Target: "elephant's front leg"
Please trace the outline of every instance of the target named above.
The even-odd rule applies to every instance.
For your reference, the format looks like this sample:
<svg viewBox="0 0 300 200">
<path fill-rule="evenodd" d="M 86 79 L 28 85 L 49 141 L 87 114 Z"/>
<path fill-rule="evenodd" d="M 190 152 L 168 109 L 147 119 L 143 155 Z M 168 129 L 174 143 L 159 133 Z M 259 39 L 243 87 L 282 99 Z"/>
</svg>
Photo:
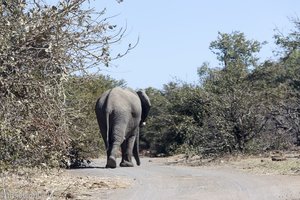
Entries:
<svg viewBox="0 0 300 200">
<path fill-rule="evenodd" d="M 132 167 L 134 166 L 132 162 L 132 155 L 134 144 L 135 139 L 135 135 L 134 135 L 132 136 L 131 136 L 124 141 L 121 146 L 122 150 L 122 160 L 120 164 L 121 167 Z"/>
</svg>

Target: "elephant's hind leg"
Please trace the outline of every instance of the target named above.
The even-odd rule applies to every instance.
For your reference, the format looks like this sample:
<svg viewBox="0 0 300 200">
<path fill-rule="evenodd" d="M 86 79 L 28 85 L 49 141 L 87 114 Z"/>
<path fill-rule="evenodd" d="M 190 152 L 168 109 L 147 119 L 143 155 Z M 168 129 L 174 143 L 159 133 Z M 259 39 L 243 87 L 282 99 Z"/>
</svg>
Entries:
<svg viewBox="0 0 300 200">
<path fill-rule="evenodd" d="M 122 150 L 122 160 L 120 164 L 120 167 L 132 167 L 134 166 L 132 162 L 132 155 L 133 147 L 135 139 L 135 136 L 132 136 L 130 137 L 124 141 L 122 145 L 121 144 Z"/>
<path fill-rule="evenodd" d="M 116 168 L 117 165 L 116 162 L 117 155 L 119 154 L 120 147 L 123 142 L 125 137 L 126 123 L 120 123 L 118 124 L 113 126 L 112 131 L 112 132 L 110 135 L 109 147 L 107 155 L 108 155 L 107 163 L 106 167 L 109 168 Z"/>
<path fill-rule="evenodd" d="M 116 160 L 117 155 L 120 147 L 120 142 L 117 142 L 115 141 L 108 151 L 107 156 L 107 163 L 106 168 L 116 168 L 117 165 Z"/>
<path fill-rule="evenodd" d="M 111 156 L 110 156 L 107 161 L 106 169 L 107 168 L 116 168 L 117 164 L 116 166 L 116 158 Z"/>
</svg>

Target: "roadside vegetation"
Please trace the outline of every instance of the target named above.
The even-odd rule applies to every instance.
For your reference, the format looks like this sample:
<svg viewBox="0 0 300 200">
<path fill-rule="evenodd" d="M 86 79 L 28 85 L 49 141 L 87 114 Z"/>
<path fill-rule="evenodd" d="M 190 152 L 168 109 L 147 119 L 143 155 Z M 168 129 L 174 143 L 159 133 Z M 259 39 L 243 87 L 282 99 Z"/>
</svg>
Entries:
<svg viewBox="0 0 300 200">
<path fill-rule="evenodd" d="M 259 154 L 267 151 L 282 150 L 293 150 L 300 146 L 300 103 L 299 99 L 300 95 L 300 22 L 298 18 L 291 22 L 295 25 L 295 29 L 286 36 L 275 30 L 274 36 L 275 42 L 278 47 L 277 57 L 270 60 L 259 61 L 259 52 L 264 43 L 254 40 L 249 40 L 242 32 L 219 33 L 217 39 L 211 42 L 209 49 L 215 54 L 220 64 L 219 66 L 211 66 L 205 62 L 198 70 L 199 84 L 194 85 L 178 82 L 167 83 L 162 90 L 148 88 L 147 91 L 152 101 L 153 107 L 151 111 L 147 126 L 143 129 L 141 138 L 145 148 L 153 154 L 161 154 L 170 155 L 178 153 L 184 153 L 189 156 L 197 155 L 202 158 L 209 157 L 216 157 L 229 154 Z"/>
<path fill-rule="evenodd" d="M 97 157 L 104 153 L 104 147 L 94 113 L 94 104 L 101 93 L 110 88 L 117 86 L 126 87 L 126 82 L 101 75 L 101 71 L 96 73 L 98 68 L 108 67 L 111 61 L 127 54 L 135 46 L 130 44 L 124 54 L 111 55 L 110 50 L 114 44 L 121 40 L 125 30 L 109 23 L 105 16 L 105 10 L 99 12 L 92 9 L 86 9 L 88 1 L 61 1 L 55 5 L 47 5 L 41 1 L 18 1 L 8 0 L 0 6 L 0 100 L 0 172 L 13 168 L 38 166 L 43 168 L 64 166 L 80 166 L 83 160 Z M 152 106 L 146 126 L 141 131 L 141 148 L 144 153 L 152 156 L 184 153 L 188 158 L 197 155 L 200 159 L 235 154 L 257 154 L 268 151 L 281 150 L 292 150 L 300 146 L 300 19 L 293 19 L 294 30 L 286 35 L 274 30 L 274 39 L 278 49 L 273 59 L 260 61 L 259 54 L 260 50 L 265 43 L 247 38 L 244 33 L 237 31 L 229 33 L 218 33 L 216 40 L 211 42 L 209 50 L 213 52 L 220 64 L 212 67 L 207 61 L 198 69 L 199 84 L 192 84 L 176 81 L 164 84 L 163 89 L 145 88 L 151 100 Z"/>
<path fill-rule="evenodd" d="M 59 1 L 54 5 L 49 5 L 41 0 L 31 0 L 24 1 L 6 0 L 0 4 L 0 101 L 0 171 L 8 169 L 18 169 L 18 167 L 51 167 L 66 166 L 70 159 L 72 165 L 77 165 L 83 157 L 87 156 L 86 152 L 91 156 L 95 156 L 96 147 L 98 156 L 101 146 L 93 111 L 95 99 L 107 89 L 123 83 L 101 75 L 93 75 L 103 67 L 108 67 L 111 60 L 116 59 L 123 56 L 133 48 L 130 43 L 125 51 L 112 56 L 110 48 L 123 37 L 125 29 L 109 23 L 105 14 L 105 9 L 98 11 L 89 7 L 89 1 L 84 0 L 72 1 L 67 0 Z"/>
</svg>

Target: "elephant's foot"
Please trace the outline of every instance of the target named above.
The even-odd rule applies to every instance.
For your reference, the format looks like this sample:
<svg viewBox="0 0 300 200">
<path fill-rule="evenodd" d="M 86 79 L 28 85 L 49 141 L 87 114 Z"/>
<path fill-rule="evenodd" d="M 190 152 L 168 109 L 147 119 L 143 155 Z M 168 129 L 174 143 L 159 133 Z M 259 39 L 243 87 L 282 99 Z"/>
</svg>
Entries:
<svg viewBox="0 0 300 200">
<path fill-rule="evenodd" d="M 112 156 L 110 156 L 107 161 L 106 169 L 107 168 L 116 168 L 117 164 L 116 163 L 116 159 Z"/>
<path fill-rule="evenodd" d="M 120 167 L 134 167 L 133 163 L 128 161 L 124 161 L 124 160 L 120 163 Z"/>
</svg>

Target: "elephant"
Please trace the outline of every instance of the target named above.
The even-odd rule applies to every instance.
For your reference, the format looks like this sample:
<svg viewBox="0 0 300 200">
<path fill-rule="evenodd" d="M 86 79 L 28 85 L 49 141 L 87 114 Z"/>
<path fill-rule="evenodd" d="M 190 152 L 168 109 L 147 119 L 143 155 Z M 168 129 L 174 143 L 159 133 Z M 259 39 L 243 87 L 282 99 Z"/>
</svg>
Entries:
<svg viewBox="0 0 300 200">
<path fill-rule="evenodd" d="M 124 167 L 133 167 L 132 156 L 133 155 L 138 166 L 140 165 L 139 152 L 139 129 L 144 125 L 150 109 L 151 103 L 145 91 L 141 90 L 136 92 L 129 88 L 116 87 L 103 93 L 96 103 L 95 110 L 96 115 L 101 134 L 105 144 L 107 155 L 107 161 L 106 168 L 116 168 L 116 160 L 117 154 L 121 146 L 122 160 L 119 166 Z"/>
</svg>

